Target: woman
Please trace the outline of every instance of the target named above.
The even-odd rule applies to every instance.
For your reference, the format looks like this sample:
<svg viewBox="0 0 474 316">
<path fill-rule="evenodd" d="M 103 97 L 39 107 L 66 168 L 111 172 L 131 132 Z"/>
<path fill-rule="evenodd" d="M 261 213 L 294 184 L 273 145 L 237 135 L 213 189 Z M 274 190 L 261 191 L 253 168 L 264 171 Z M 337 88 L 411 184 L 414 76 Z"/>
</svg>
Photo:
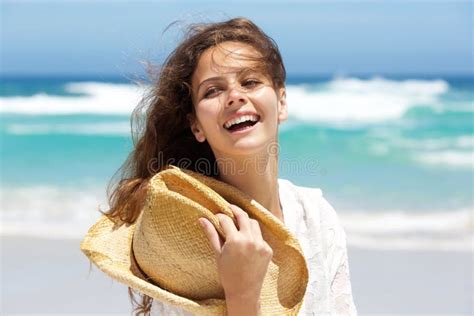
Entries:
<svg viewBox="0 0 474 316">
<path fill-rule="evenodd" d="M 187 36 L 169 56 L 149 94 L 135 112 L 135 119 L 139 118 L 145 105 L 145 126 L 132 153 L 124 167 L 125 173 L 111 195 L 109 215 L 127 222 L 136 221 L 143 199 L 146 180 L 170 163 L 211 176 L 234 186 L 252 197 L 284 223 L 299 239 L 307 260 L 310 277 L 301 315 L 310 315 L 322 313 L 356 314 L 352 297 L 344 232 L 333 209 L 321 194 L 321 190 L 299 187 L 286 180 L 278 179 L 278 125 L 288 117 L 285 89 L 285 69 L 276 44 L 248 19 L 239 18 L 224 22 L 191 26 Z M 232 208 L 237 220 L 237 226 L 227 215 L 219 214 L 219 220 L 225 234 L 225 239 L 219 237 L 213 225 L 204 218 L 199 219 L 202 226 L 216 255 L 220 280 L 225 293 L 228 315 L 259 315 L 259 296 L 264 276 L 272 256 L 272 248 L 263 240 L 258 222 L 252 219 L 235 204 Z M 180 309 L 150 299 L 146 295 L 138 306 L 142 311 L 170 315 L 183 315 L 188 314 Z"/>
</svg>

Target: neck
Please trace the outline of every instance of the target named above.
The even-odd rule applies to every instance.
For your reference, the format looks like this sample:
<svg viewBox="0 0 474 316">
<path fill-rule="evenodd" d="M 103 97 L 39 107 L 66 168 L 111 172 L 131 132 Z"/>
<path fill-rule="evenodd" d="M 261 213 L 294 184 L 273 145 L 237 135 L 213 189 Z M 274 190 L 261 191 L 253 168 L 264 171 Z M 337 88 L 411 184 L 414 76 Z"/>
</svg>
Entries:
<svg viewBox="0 0 474 316">
<path fill-rule="evenodd" d="M 280 205 L 278 186 L 278 153 L 270 154 L 265 150 L 263 152 L 251 157 L 247 156 L 233 156 L 225 155 L 225 159 L 219 159 L 216 154 L 216 159 L 222 163 L 218 164 L 220 175 L 220 180 L 232 185 L 247 194 L 272 213 L 283 222 L 282 211 Z"/>
</svg>

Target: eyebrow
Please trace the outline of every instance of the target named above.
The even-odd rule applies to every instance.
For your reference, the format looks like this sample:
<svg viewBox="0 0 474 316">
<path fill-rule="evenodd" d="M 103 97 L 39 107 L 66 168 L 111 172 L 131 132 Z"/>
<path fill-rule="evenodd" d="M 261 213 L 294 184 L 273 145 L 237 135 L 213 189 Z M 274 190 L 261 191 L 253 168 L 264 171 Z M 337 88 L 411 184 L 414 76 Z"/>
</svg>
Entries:
<svg viewBox="0 0 474 316">
<path fill-rule="evenodd" d="M 208 78 L 202 81 L 198 86 L 196 91 L 199 92 L 200 89 L 202 85 L 210 81 L 219 80 L 220 80 L 224 77 L 221 76 L 218 76 L 214 77 Z"/>
</svg>

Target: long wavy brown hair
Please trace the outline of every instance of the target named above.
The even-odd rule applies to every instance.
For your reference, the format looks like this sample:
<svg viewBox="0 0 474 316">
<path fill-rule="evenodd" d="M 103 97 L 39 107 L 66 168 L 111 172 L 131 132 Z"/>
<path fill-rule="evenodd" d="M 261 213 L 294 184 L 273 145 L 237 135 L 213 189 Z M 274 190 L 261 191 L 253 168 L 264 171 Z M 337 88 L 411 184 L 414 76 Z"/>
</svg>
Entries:
<svg viewBox="0 0 474 316">
<path fill-rule="evenodd" d="M 192 97 L 191 80 L 201 55 L 208 49 L 228 41 L 235 41 L 245 43 L 251 46 L 259 53 L 258 57 L 252 57 L 259 69 L 270 78 L 275 89 L 284 87 L 286 73 L 279 50 L 275 42 L 250 20 L 243 18 L 235 18 L 227 21 L 215 23 L 193 24 L 188 27 L 183 40 L 167 58 L 158 72 L 150 74 L 151 84 L 131 116 L 132 134 L 134 148 L 122 166 L 115 174 L 109 184 L 107 191 L 110 208 L 105 214 L 119 224 L 133 223 L 140 213 L 145 197 L 148 180 L 168 164 L 172 164 L 213 177 L 219 176 L 217 168 L 198 168 L 200 162 L 206 161 L 208 166 L 215 166 L 215 157 L 207 141 L 201 143 L 196 140 L 191 130 L 189 117 L 196 117 Z M 148 315 L 151 309 L 152 299 L 128 289 L 136 315 Z"/>
</svg>

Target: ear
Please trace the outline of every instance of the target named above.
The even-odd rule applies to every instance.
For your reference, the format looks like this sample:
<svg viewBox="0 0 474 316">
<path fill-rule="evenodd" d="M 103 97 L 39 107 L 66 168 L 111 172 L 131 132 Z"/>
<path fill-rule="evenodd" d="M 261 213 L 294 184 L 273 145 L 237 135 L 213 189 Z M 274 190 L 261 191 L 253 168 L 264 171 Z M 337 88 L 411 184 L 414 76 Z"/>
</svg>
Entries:
<svg viewBox="0 0 474 316">
<path fill-rule="evenodd" d="M 287 120 L 288 116 L 288 111 L 286 97 L 286 89 L 283 87 L 279 89 L 278 94 L 278 123 L 280 123 Z"/>
<path fill-rule="evenodd" d="M 198 142 L 204 142 L 205 140 L 206 139 L 202 128 L 194 114 L 189 113 L 187 116 L 188 122 L 189 120 L 191 130 L 195 137 Z"/>
</svg>

